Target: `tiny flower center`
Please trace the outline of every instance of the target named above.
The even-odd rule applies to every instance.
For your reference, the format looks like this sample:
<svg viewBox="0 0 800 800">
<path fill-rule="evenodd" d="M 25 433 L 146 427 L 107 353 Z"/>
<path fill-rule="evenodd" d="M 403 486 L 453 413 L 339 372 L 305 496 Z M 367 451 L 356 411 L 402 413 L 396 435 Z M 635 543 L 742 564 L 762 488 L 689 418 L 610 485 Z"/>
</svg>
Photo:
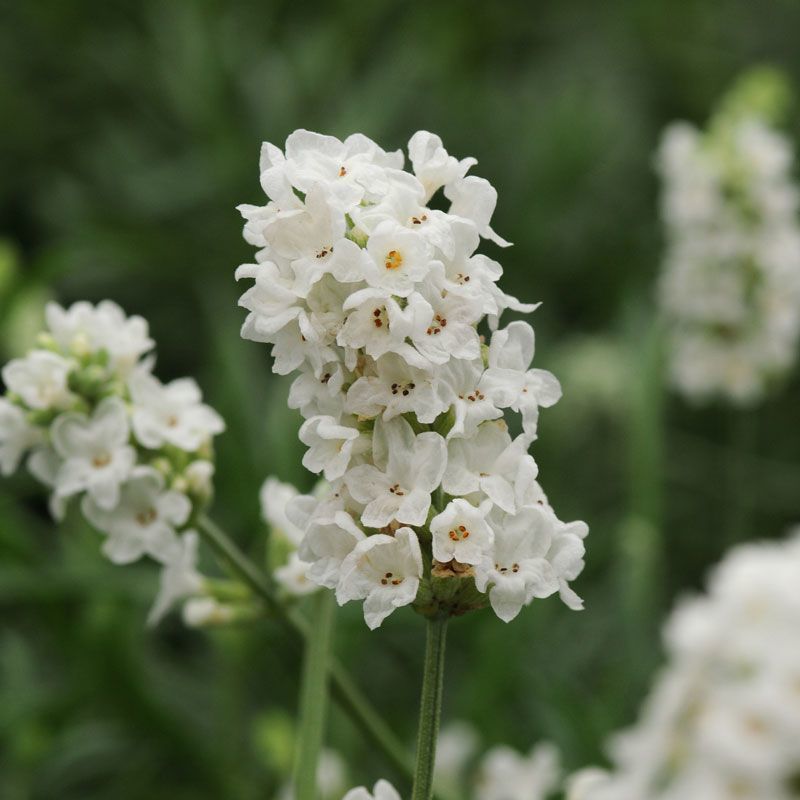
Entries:
<svg viewBox="0 0 800 800">
<path fill-rule="evenodd" d="M 392 395 L 398 395 L 407 396 L 413 391 L 415 387 L 415 383 L 411 382 L 405 384 L 397 383 L 392 383 L 391 388 Z"/>
<path fill-rule="evenodd" d="M 331 377 L 331 372 L 327 372 L 321 377 L 320 382 L 323 384 L 327 384 L 329 381 Z"/>
<path fill-rule="evenodd" d="M 505 566 L 501 566 L 496 563 L 495 565 L 495 569 L 502 574 L 507 574 L 509 571 L 513 573 L 519 573 L 520 568 L 518 563 L 514 563 L 509 567 Z"/>
<path fill-rule="evenodd" d="M 317 260 L 326 258 L 328 255 L 333 254 L 334 248 L 331 244 L 327 246 L 323 247 L 314 255 Z"/>
<path fill-rule="evenodd" d="M 375 308 L 372 313 L 373 323 L 376 328 L 383 328 L 385 324 L 388 329 L 388 321 L 386 315 L 385 308 Z"/>
<path fill-rule="evenodd" d="M 439 334 L 443 328 L 447 327 L 447 319 L 440 314 L 436 314 L 431 325 L 426 329 L 426 334 L 430 336 Z"/>
<path fill-rule="evenodd" d="M 170 428 L 174 428 L 178 426 L 179 421 L 176 415 L 169 415 L 166 420 L 166 425 Z"/>
<path fill-rule="evenodd" d="M 411 216 L 411 223 L 415 225 L 419 225 L 428 220 L 427 214 L 423 214 L 416 216 Z"/>
<path fill-rule="evenodd" d="M 463 525 L 460 525 L 450 530 L 448 535 L 451 540 L 455 542 L 461 541 L 467 539 L 471 535 L 471 531 Z"/>
<path fill-rule="evenodd" d="M 339 177 L 343 177 L 347 175 L 347 169 L 343 165 L 339 167 L 338 175 Z"/>
<path fill-rule="evenodd" d="M 456 282 L 462 285 L 470 281 L 470 276 L 459 272 L 456 276 Z"/>
<path fill-rule="evenodd" d="M 380 581 L 382 585 L 387 585 L 398 586 L 403 582 L 404 578 L 400 577 L 394 577 L 393 573 L 389 572 L 386 572 Z"/>
<path fill-rule="evenodd" d="M 387 270 L 395 270 L 401 267 L 403 263 L 403 256 L 398 250 L 390 250 L 386 255 L 384 263 Z"/>
<path fill-rule="evenodd" d="M 110 454 L 104 452 L 102 453 L 96 454 L 92 460 L 92 464 L 95 468 L 99 469 L 105 467 L 111 462 L 111 458 Z"/>
<path fill-rule="evenodd" d="M 397 483 L 389 487 L 389 492 L 397 496 L 405 496 L 405 491 Z"/>
<path fill-rule="evenodd" d="M 157 517 L 157 511 L 152 507 L 140 512 L 136 516 L 136 521 L 140 526 L 145 527 L 153 523 Z"/>
<path fill-rule="evenodd" d="M 476 388 L 472 393 L 466 396 L 466 399 L 472 402 L 482 401 L 486 399 L 484 394 L 480 390 Z M 464 399 L 463 394 L 459 398 Z"/>
</svg>

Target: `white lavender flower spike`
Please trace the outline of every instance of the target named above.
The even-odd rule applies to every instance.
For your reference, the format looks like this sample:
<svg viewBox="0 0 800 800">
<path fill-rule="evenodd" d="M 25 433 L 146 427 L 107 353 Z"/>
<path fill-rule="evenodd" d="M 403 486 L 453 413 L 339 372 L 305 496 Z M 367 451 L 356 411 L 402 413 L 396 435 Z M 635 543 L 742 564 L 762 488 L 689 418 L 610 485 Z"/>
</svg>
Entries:
<svg viewBox="0 0 800 800">
<path fill-rule="evenodd" d="M 289 136 L 284 151 L 265 143 L 261 155 L 261 184 L 269 199 L 264 206 L 241 206 L 245 238 L 257 247 L 256 263 L 240 266 L 236 278 L 254 280 L 239 302 L 247 311 L 242 336 L 272 345 L 275 373 L 296 373 L 288 403 L 305 417 L 299 437 L 308 448 L 302 463 L 313 473 L 323 475 L 331 488 L 326 497 L 289 499 L 286 514 L 303 533 L 285 569 L 334 591 L 340 603 L 361 598 L 369 627 L 375 627 L 398 606 L 412 604 L 424 614 L 455 614 L 490 604 L 504 621 L 512 619 L 530 600 L 558 592 L 571 608 L 581 603 L 568 584 L 582 569 L 584 528 L 568 528 L 556 518 L 537 482 L 537 466 L 526 450 L 536 437 L 539 408 L 551 405 L 561 396 L 558 381 L 548 372 L 531 368 L 535 337 L 529 324 L 518 320 L 498 328 L 504 310 L 533 311 L 498 288 L 502 267 L 477 251 L 482 238 L 507 246 L 490 225 L 498 194 L 486 180 L 467 174 L 477 161 L 450 157 L 438 136 L 421 130 L 409 141 L 410 171 L 404 169 L 402 152 L 388 153 L 362 135 L 339 139 L 301 130 Z M 522 434 L 512 437 L 503 418 L 507 409 L 520 414 Z M 429 202 L 441 190 L 448 210 L 429 208 Z M 309 564 L 304 573 L 296 559 Z"/>
</svg>

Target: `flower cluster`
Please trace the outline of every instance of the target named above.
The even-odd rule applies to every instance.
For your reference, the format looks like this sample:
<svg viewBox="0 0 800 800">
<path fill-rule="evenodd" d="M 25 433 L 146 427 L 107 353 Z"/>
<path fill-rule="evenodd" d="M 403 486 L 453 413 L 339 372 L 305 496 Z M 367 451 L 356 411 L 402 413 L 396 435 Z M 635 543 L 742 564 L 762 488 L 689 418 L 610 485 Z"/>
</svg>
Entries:
<svg viewBox="0 0 800 800">
<path fill-rule="evenodd" d="M 560 757 L 557 749 L 550 743 L 537 743 L 526 756 L 506 745 L 497 745 L 482 753 L 476 762 L 474 757 L 479 745 L 479 735 L 473 727 L 461 720 L 450 724 L 441 731 L 437 747 L 436 772 L 436 786 L 441 795 L 447 797 L 472 797 L 476 800 L 545 800 L 559 788 L 561 777 Z"/>
<path fill-rule="evenodd" d="M 367 625 L 375 628 L 394 608 L 414 602 L 421 611 L 443 608 L 454 614 L 489 601 L 500 618 L 510 621 L 530 600 L 558 592 L 571 608 L 582 605 L 567 583 L 582 570 L 584 523 L 564 524 L 557 519 L 538 484 L 536 464 L 527 451 L 536 434 L 539 407 L 556 403 L 561 387 L 551 373 L 532 368 L 534 329 L 519 320 L 498 328 L 503 310 L 533 311 L 498 289 L 501 265 L 476 251 L 482 237 L 507 245 L 489 226 L 498 195 L 485 179 L 466 174 L 476 160 L 450 157 L 437 136 L 418 131 L 408 143 L 412 171 L 405 171 L 402 152 L 386 152 L 362 134 L 340 140 L 299 129 L 288 137 L 284 151 L 265 143 L 260 159 L 261 184 L 269 199 L 265 206 L 242 206 L 245 238 L 258 248 L 256 262 L 239 267 L 237 277 L 255 280 L 239 301 L 249 311 L 241 333 L 245 338 L 271 344 L 277 374 L 297 373 L 288 400 L 305 418 L 299 437 L 308 448 L 302 463 L 327 481 L 329 493 L 292 500 L 285 513 L 301 534 L 298 557 L 310 563 L 309 579 L 336 592 L 339 603 L 363 599 Z M 507 409 L 520 413 L 520 432 L 513 437 L 502 417 Z"/>
<path fill-rule="evenodd" d="M 524 755 L 507 746 L 502 745 L 491 748 L 474 763 L 474 756 L 479 740 L 474 728 L 463 722 L 455 722 L 442 730 L 437 749 L 435 785 L 437 793 L 444 797 L 471 798 L 475 800 L 547 800 L 559 788 L 561 777 L 559 754 L 553 745 L 546 743 L 535 746 L 528 755 Z M 387 781 L 379 781 L 371 794 L 365 787 L 359 787 L 346 794 L 344 800 L 400 800 L 400 796 Z"/>
<path fill-rule="evenodd" d="M 670 661 L 647 702 L 639 724 L 613 741 L 614 773 L 590 770 L 574 777 L 571 796 L 575 800 L 683 800 L 690 797 L 706 800 L 790 800 L 797 797 L 800 777 L 800 642 L 796 633 L 800 627 L 800 536 L 783 543 L 748 544 L 737 548 L 719 566 L 711 579 L 708 594 L 680 605 L 667 626 L 665 639 Z"/>
<path fill-rule="evenodd" d="M 754 79 L 769 81 L 770 73 L 759 73 L 732 93 L 704 132 L 684 122 L 666 128 L 657 162 L 663 182 L 663 214 L 667 236 L 667 249 L 660 287 L 660 301 L 668 323 L 670 340 L 669 357 L 672 382 L 681 393 L 696 401 L 718 396 L 744 406 L 759 401 L 775 380 L 786 374 L 795 361 L 800 330 L 800 231 L 797 216 L 799 194 L 792 180 L 793 151 L 789 140 L 771 125 L 769 110 L 760 99 L 764 91 L 753 93 Z"/>
<path fill-rule="evenodd" d="M 148 355 L 154 346 L 145 319 L 127 316 L 114 302 L 104 301 L 95 306 L 81 301 L 65 309 L 51 302 L 46 309 L 47 330 L 39 336 L 37 348 L 5 365 L 1 374 L 8 393 L 0 399 L 0 472 L 10 476 L 24 459 L 31 474 L 51 490 L 50 509 L 56 519 L 62 518 L 70 499 L 79 498 L 83 515 L 106 537 L 101 550 L 115 564 L 129 564 L 146 555 L 163 565 L 161 590 L 150 616 L 155 621 L 178 599 L 196 595 L 199 603 L 186 608 L 190 620 L 213 613 L 203 595 L 203 580 L 197 569 L 197 534 L 190 528 L 196 512 L 208 502 L 212 489 L 213 464 L 212 437 L 224 429 L 223 419 L 203 402 L 197 383 L 187 378 L 163 384 L 153 374 L 154 359 Z"/>
</svg>

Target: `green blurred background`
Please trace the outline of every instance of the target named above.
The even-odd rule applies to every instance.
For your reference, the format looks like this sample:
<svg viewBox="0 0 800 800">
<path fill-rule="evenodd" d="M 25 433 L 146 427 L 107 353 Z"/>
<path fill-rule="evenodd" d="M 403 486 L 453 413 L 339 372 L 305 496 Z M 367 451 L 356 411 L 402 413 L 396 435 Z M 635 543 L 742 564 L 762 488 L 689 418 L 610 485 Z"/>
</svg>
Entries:
<svg viewBox="0 0 800 800">
<path fill-rule="evenodd" d="M 500 188 L 494 228 L 516 244 L 510 249 L 484 248 L 507 267 L 503 287 L 524 299 L 544 301 L 535 316 L 539 366 L 554 370 L 564 383 L 565 399 L 543 414 L 534 451 L 551 501 L 563 519 L 584 518 L 591 526 L 587 569 L 576 585 L 588 610 L 573 614 L 554 599 L 537 603 L 508 627 L 486 611 L 456 621 L 451 628 L 445 715 L 477 724 L 485 746 L 503 741 L 523 750 L 545 737 L 560 745 L 568 769 L 600 760 L 603 737 L 632 719 L 659 659 L 660 620 L 678 593 L 701 585 L 708 568 L 735 539 L 781 535 L 800 515 L 797 377 L 759 410 L 693 409 L 662 391 L 653 298 L 661 250 L 653 154 L 662 126 L 678 117 L 702 123 L 718 97 L 744 68 L 769 61 L 800 82 L 800 6 L 792 2 L 493 2 L 92 2 L 58 2 L 2 3 L 0 14 L 0 352 L 3 361 L 26 350 L 40 323 L 43 302 L 111 298 L 151 322 L 162 379 L 194 374 L 229 424 L 220 442 L 215 516 L 256 558 L 264 555 L 256 492 L 269 472 L 308 488 L 296 435 L 299 417 L 285 408 L 288 381 L 270 375 L 267 348 L 240 340 L 234 268 L 253 254 L 241 238 L 236 203 L 262 201 L 257 168 L 261 140 L 279 144 L 298 126 L 339 135 L 362 131 L 388 148 L 401 147 L 418 127 L 438 132 L 452 154 L 479 158 L 477 172 Z M 287 767 L 298 674 L 298 647 L 269 620 L 239 631 L 189 631 L 174 616 L 153 632 L 143 624 L 158 579 L 152 564 L 118 569 L 101 559 L 97 536 L 75 515 L 56 528 L 33 481 L 23 475 L 0 482 L 0 796 L 5 800 L 244 800 L 273 797 Z M 370 634 L 355 603 L 338 614 L 337 650 L 402 737 L 412 742 L 423 641 L 422 621 L 406 609 Z M 333 711 L 328 742 L 346 756 L 353 784 L 397 775 L 338 711 Z"/>
</svg>

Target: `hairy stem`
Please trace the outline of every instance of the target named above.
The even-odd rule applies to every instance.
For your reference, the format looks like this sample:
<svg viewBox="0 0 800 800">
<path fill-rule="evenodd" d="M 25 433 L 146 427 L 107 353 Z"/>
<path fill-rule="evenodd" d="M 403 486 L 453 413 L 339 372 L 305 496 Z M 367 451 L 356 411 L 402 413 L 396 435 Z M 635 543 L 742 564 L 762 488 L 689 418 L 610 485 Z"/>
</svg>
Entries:
<svg viewBox="0 0 800 800">
<path fill-rule="evenodd" d="M 437 739 L 440 722 L 443 690 L 447 617 L 442 615 L 428 620 L 425 657 L 421 698 L 416 758 L 412 796 L 412 800 L 430 800 L 433 796 L 433 782 Z"/>
<path fill-rule="evenodd" d="M 342 664 L 336 658 L 329 658 L 328 668 L 331 681 L 331 692 L 336 701 L 375 746 L 381 749 L 389 761 L 402 773 L 411 776 L 413 772 L 411 760 L 405 747 L 363 694 Z M 276 617 L 295 633 L 307 640 L 312 636 L 312 630 L 307 621 L 302 615 L 285 607 L 280 601 L 269 576 L 262 572 L 214 522 L 206 516 L 201 516 L 197 523 L 198 530 L 217 555 L 228 565 L 229 569 L 253 591 Z"/>
<path fill-rule="evenodd" d="M 311 624 L 314 634 L 306 638 L 301 688 L 298 734 L 296 749 L 294 773 L 295 800 L 315 800 L 317 792 L 317 770 L 320 752 L 323 744 L 328 702 L 328 685 L 329 663 L 333 636 L 335 601 L 333 593 L 322 589 L 312 599 L 313 606 Z"/>
</svg>

